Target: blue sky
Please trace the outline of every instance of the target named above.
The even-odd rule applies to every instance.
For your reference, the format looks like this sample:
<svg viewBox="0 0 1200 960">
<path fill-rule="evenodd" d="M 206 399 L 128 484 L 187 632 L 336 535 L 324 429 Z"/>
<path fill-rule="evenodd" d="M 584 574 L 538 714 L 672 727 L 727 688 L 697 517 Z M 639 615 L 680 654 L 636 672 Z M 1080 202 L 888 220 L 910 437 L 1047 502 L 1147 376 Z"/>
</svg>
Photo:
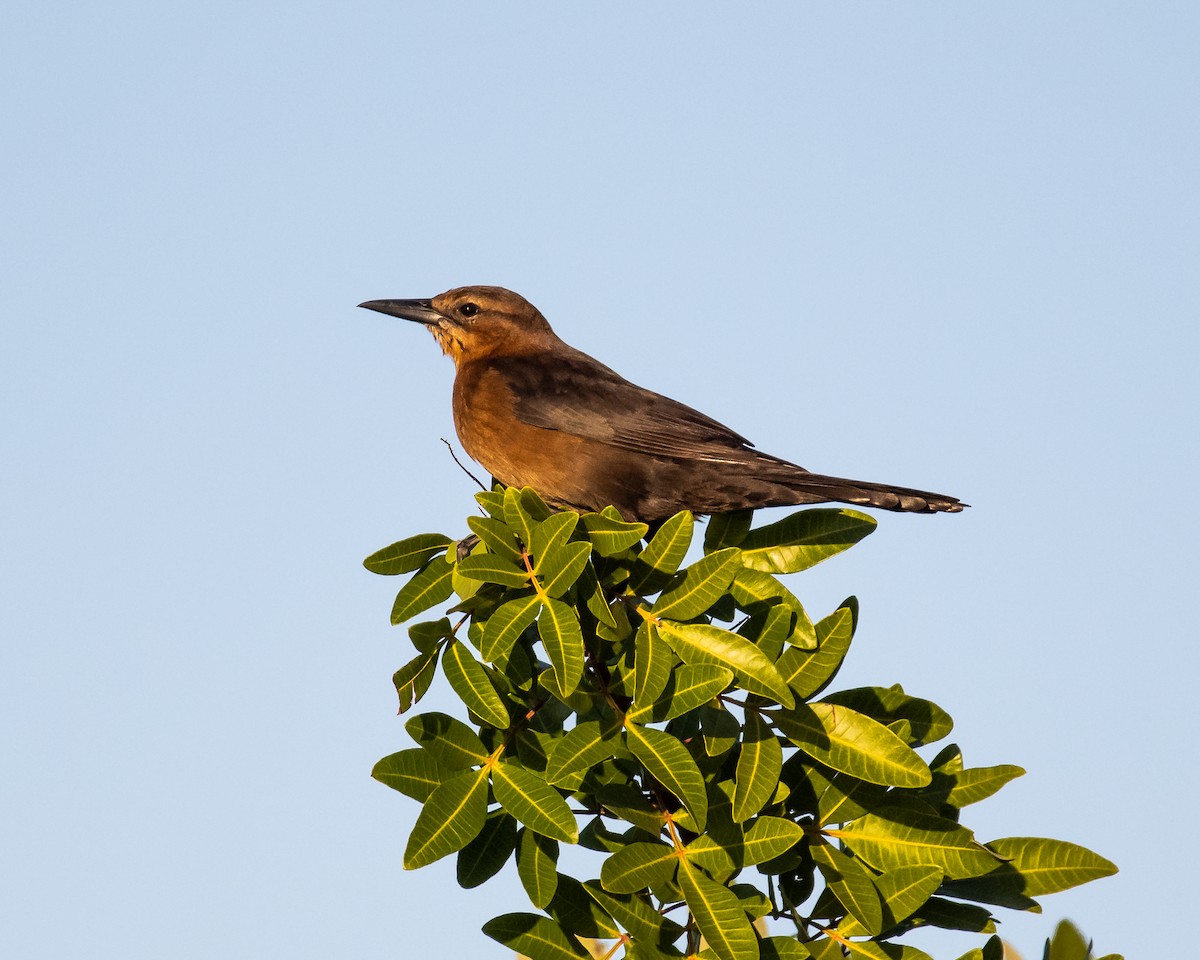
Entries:
<svg viewBox="0 0 1200 960">
<path fill-rule="evenodd" d="M 411 532 L 464 533 L 472 486 L 448 458 L 450 366 L 421 329 L 354 307 L 364 299 L 426 296 L 469 282 L 508 285 L 537 303 L 563 337 L 634 379 L 704 409 L 772 452 L 824 472 L 943 490 L 975 505 L 959 516 L 883 516 L 873 538 L 790 584 L 818 616 L 855 592 L 864 615 L 840 685 L 899 682 L 950 711 L 969 764 L 1021 763 L 1029 773 L 971 814 L 980 838 L 1032 834 L 1079 841 L 1119 863 L 1120 875 L 1046 900 L 1043 917 L 1005 914 L 1004 933 L 1031 957 L 1060 916 L 1073 917 L 1103 950 L 1137 954 L 1148 929 L 1191 914 L 1195 837 L 1154 828 L 1196 792 L 1195 590 L 1198 261 L 1196 6 L 1189 4 L 652 5 L 64 4 L 25 7 L 0 30 L 0 215 L 6 243 L 0 263 L 0 539 L 4 853 L 0 952 L 12 957 L 505 956 L 477 930 L 489 916 L 526 907 L 512 876 L 471 892 L 454 885 L 452 861 L 405 874 L 399 860 L 416 805 L 368 779 L 374 760 L 407 744 L 389 679 L 410 648 L 387 618 L 395 583 L 364 572 L 361 557 Z"/>
</svg>

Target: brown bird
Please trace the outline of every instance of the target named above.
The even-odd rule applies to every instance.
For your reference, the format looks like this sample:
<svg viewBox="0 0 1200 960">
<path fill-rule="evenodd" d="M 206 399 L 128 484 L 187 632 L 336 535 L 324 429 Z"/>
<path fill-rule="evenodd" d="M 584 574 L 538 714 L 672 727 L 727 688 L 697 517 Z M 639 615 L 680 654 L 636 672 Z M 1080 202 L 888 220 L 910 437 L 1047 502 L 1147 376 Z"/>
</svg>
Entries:
<svg viewBox="0 0 1200 960">
<path fill-rule="evenodd" d="M 833 501 L 911 512 L 960 512 L 965 505 L 953 497 L 912 489 L 814 474 L 788 461 L 758 451 L 740 434 L 688 406 L 627 381 L 610 368 L 562 341 L 539 311 L 519 295 L 501 287 L 477 286 L 453 289 L 430 299 L 367 301 L 358 306 L 424 324 L 454 362 L 453 413 L 457 434 L 466 452 L 506 485 L 531 486 L 553 505 L 594 512 L 611 503 L 627 520 L 658 521 L 685 509 L 697 514 L 720 514 L 743 509 Z"/>
</svg>

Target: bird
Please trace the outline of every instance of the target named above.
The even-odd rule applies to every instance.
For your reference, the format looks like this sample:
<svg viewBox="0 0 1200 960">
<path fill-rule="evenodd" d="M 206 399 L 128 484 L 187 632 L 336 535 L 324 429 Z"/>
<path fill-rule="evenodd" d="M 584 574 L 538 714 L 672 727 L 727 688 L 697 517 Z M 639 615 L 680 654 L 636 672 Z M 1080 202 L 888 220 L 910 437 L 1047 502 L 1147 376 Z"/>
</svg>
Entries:
<svg viewBox="0 0 1200 960">
<path fill-rule="evenodd" d="M 456 432 L 464 450 L 506 486 L 531 487 L 550 505 L 582 512 L 599 511 L 612 504 L 626 521 L 656 524 L 686 509 L 696 515 L 716 515 L 766 507 L 831 502 L 917 513 L 960 512 L 965 505 L 955 497 L 904 487 L 821 475 L 756 449 L 744 436 L 691 407 L 625 379 L 608 366 L 561 340 L 540 311 L 519 294 L 498 286 L 464 286 L 427 299 L 371 300 L 357 306 L 424 325 L 455 365 L 452 407 Z"/>
</svg>

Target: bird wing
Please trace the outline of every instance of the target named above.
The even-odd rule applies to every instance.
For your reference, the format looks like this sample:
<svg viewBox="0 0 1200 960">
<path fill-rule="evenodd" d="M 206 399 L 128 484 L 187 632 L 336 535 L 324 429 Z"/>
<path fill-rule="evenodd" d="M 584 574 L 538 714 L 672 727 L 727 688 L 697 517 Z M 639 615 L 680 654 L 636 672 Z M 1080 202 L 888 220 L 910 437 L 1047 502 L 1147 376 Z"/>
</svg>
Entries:
<svg viewBox="0 0 1200 960">
<path fill-rule="evenodd" d="M 744 462 L 751 443 L 732 429 L 686 405 L 632 383 L 586 354 L 571 349 L 570 353 L 556 352 L 553 358 L 509 356 L 492 360 L 493 369 L 503 377 L 512 392 L 515 414 L 522 422 L 645 454 L 715 461 Z"/>
</svg>

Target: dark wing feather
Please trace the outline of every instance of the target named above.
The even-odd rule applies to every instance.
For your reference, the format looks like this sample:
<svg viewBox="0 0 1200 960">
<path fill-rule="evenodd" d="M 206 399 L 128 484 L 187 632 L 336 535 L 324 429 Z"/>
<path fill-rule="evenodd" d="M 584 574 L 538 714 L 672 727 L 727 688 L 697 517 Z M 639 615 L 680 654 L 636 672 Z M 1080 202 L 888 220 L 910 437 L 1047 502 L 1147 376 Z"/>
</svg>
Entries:
<svg viewBox="0 0 1200 960">
<path fill-rule="evenodd" d="M 544 358 L 502 357 L 489 362 L 513 391 L 515 415 L 522 421 L 533 426 L 562 432 L 644 454 L 714 461 L 742 462 L 751 443 L 733 430 L 690 407 L 632 383 L 585 354 L 572 350 L 556 354 L 549 364 Z"/>
</svg>

